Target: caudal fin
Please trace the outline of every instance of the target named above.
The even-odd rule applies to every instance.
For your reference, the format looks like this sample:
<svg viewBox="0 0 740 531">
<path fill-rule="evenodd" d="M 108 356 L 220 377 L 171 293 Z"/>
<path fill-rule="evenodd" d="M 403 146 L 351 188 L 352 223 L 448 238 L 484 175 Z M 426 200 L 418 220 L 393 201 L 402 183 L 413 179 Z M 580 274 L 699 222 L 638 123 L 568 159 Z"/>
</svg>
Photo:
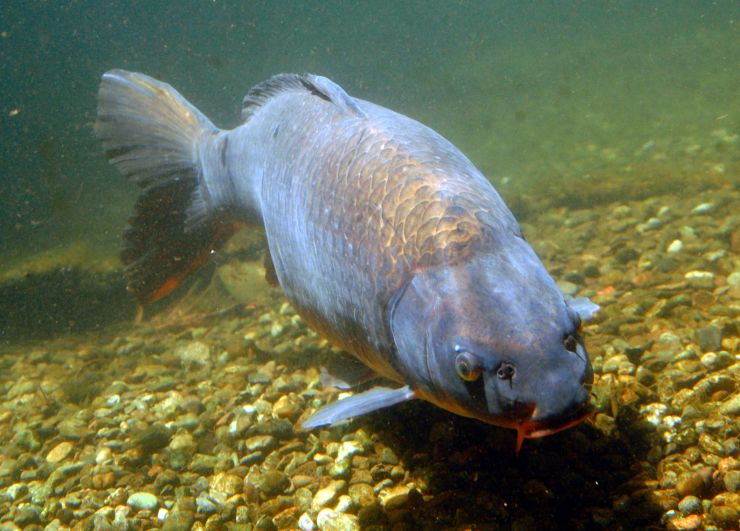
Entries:
<svg viewBox="0 0 740 531">
<path fill-rule="evenodd" d="M 233 233 L 234 226 L 216 216 L 213 207 L 207 203 L 201 178 L 202 170 L 199 158 L 199 145 L 219 132 L 212 123 L 173 88 L 146 75 L 119 70 L 111 70 L 103 75 L 98 95 L 98 114 L 95 129 L 110 162 L 143 189 L 123 236 L 124 242 L 121 254 L 129 290 L 143 303 L 152 302 L 170 293 L 188 275 L 200 267 L 208 258 L 213 248 Z"/>
</svg>

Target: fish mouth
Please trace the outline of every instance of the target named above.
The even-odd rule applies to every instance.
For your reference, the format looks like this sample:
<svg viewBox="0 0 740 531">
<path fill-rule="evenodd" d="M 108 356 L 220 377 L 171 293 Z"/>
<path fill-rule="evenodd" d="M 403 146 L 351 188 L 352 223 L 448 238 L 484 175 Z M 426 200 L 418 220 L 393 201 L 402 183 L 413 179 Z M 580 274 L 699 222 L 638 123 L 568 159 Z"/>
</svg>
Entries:
<svg viewBox="0 0 740 531">
<path fill-rule="evenodd" d="M 523 421 L 514 426 L 517 431 L 516 454 L 518 455 L 524 440 L 528 438 L 537 438 L 544 437 L 575 426 L 594 415 L 594 410 L 588 401 L 573 409 L 572 411 L 564 416 L 559 416 L 555 418 L 536 421 L 531 419 L 535 417 L 537 413 L 536 407 L 532 407 L 532 413 L 529 419 Z"/>
</svg>

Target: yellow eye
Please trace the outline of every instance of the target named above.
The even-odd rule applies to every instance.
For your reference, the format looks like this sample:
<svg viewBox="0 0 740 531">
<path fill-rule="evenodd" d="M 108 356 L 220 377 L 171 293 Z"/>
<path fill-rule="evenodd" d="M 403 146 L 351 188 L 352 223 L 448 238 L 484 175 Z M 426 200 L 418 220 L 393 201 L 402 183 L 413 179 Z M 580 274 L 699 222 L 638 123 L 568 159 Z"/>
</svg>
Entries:
<svg viewBox="0 0 740 531">
<path fill-rule="evenodd" d="M 466 381 L 474 381 L 478 379 L 482 372 L 482 368 L 480 362 L 476 356 L 468 352 L 462 352 L 456 356 L 455 363 L 455 368 L 457 373 L 460 378 Z"/>
</svg>

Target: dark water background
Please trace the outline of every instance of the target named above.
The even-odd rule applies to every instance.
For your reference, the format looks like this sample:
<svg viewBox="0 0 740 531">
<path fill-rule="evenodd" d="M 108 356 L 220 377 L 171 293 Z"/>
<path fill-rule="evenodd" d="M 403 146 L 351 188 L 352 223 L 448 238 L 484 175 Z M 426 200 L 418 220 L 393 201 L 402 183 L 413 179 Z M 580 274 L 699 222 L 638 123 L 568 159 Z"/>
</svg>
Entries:
<svg viewBox="0 0 740 531">
<path fill-rule="evenodd" d="M 354 95 L 380 103 L 427 123 L 458 145 L 508 196 L 504 183 L 516 183 L 535 193 L 542 185 L 596 172 L 601 178 L 618 179 L 623 168 L 649 159 L 654 148 L 668 154 L 660 163 L 677 168 L 686 164 L 692 143 L 705 144 L 717 130 L 738 131 L 740 95 L 740 5 L 736 2 L 503 2 L 497 1 L 323 2 L 253 1 L 31 2 L 9 1 L 0 5 L 0 175 L 0 269 L 6 269 L 39 252 L 74 246 L 76 259 L 98 260 L 115 256 L 120 232 L 136 193 L 105 161 L 92 134 L 98 81 L 102 72 L 115 67 L 142 71 L 171 83 L 222 127 L 237 126 L 241 99 L 250 86 L 278 72 L 307 71 L 331 77 Z"/>
</svg>

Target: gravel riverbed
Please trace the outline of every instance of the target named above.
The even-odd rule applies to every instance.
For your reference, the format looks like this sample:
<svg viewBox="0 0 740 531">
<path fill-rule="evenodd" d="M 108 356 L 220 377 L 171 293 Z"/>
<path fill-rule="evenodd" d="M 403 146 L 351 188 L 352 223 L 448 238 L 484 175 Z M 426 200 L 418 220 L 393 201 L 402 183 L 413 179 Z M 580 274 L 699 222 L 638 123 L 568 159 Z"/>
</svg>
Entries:
<svg viewBox="0 0 740 531">
<path fill-rule="evenodd" d="M 310 530 L 395 529 L 737 529 L 740 515 L 740 395 L 738 391 L 740 307 L 740 192 L 735 184 L 687 194 L 680 190 L 637 200 L 603 202 L 592 207 L 549 207 L 523 217 L 523 230 L 565 293 L 591 297 L 603 310 L 583 331 L 596 375 L 593 394 L 598 411 L 592 421 L 547 438 L 526 441 L 519 457 L 514 456 L 515 433 L 455 416 L 417 401 L 325 429 L 303 432 L 298 426 L 311 412 L 340 393 L 320 387 L 319 369 L 340 354 L 311 330 L 279 295 L 208 319 L 119 325 L 97 333 L 69 335 L 42 342 L 8 342 L 0 356 L 0 530 L 115 529 L 295 529 Z"/>
</svg>

